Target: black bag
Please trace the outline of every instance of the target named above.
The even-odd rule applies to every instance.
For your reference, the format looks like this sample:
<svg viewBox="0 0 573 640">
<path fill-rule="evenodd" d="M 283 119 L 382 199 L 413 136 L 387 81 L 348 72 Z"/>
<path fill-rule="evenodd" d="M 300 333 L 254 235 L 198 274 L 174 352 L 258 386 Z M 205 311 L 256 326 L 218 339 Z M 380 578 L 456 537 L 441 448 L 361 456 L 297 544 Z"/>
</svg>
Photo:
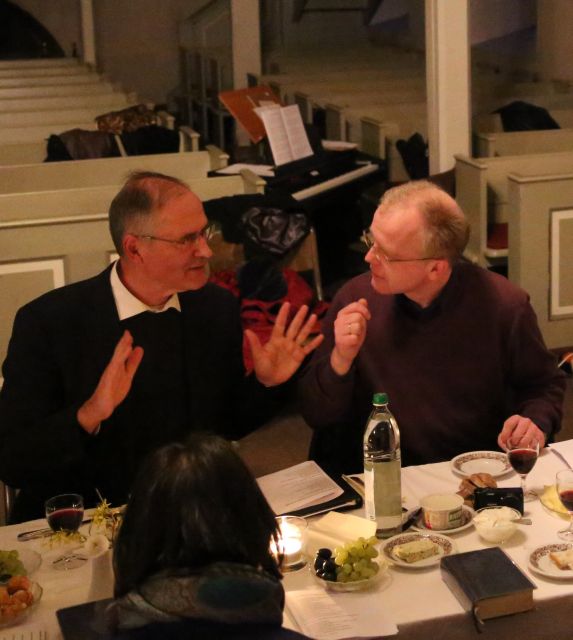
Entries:
<svg viewBox="0 0 573 640">
<path fill-rule="evenodd" d="M 301 212 L 290 212 L 275 208 L 259 207 L 253 207 L 241 214 L 244 227 L 245 241 L 245 251 L 247 255 L 271 255 L 277 257 L 281 257 L 297 246 L 308 234 L 310 230 L 310 223 L 306 215 Z"/>
<path fill-rule="evenodd" d="M 429 168 L 428 145 L 420 133 L 414 133 L 407 141 L 402 139 L 396 141 L 396 147 L 402 158 L 407 172 L 411 179 L 416 180 L 425 178 L 429 176 Z"/>
<path fill-rule="evenodd" d="M 515 101 L 502 107 L 493 113 L 500 113 L 504 131 L 548 130 L 559 129 L 559 124 L 552 117 L 546 109 L 542 107 L 522 101 Z"/>
</svg>

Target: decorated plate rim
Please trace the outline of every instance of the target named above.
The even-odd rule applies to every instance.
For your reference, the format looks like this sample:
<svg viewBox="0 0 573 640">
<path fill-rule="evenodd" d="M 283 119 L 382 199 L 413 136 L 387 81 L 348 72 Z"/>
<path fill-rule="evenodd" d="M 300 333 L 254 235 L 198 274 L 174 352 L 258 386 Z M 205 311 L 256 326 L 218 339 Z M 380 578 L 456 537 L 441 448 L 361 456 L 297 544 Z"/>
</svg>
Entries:
<svg viewBox="0 0 573 640">
<path fill-rule="evenodd" d="M 483 450 L 479 451 L 473 451 L 460 454 L 451 459 L 450 464 L 453 471 L 461 476 L 465 476 L 469 475 L 460 468 L 460 465 L 467 461 L 483 459 L 490 459 L 497 460 L 504 463 L 504 469 L 495 473 L 486 472 L 495 478 L 503 476 L 513 470 L 507 459 L 506 454 L 500 451 L 492 451 Z"/>
</svg>

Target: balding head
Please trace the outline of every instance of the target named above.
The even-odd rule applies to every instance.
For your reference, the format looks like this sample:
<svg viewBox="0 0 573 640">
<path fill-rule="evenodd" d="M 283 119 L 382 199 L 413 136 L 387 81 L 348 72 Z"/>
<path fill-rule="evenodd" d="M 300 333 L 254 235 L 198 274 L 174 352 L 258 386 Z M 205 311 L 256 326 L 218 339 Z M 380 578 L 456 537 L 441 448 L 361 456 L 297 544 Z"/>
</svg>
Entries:
<svg viewBox="0 0 573 640">
<path fill-rule="evenodd" d="M 109 213 L 109 226 L 113 242 L 119 254 L 123 256 L 123 238 L 127 232 L 135 232 L 153 213 L 159 211 L 169 200 L 190 192 L 189 186 L 177 178 L 154 172 L 141 171 L 131 173 L 128 177 L 122 188 L 112 201 Z M 200 200 L 197 198 L 198 205 L 201 206 Z"/>
<path fill-rule="evenodd" d="M 400 209 L 414 209 L 420 214 L 422 221 L 421 235 L 424 255 L 445 258 L 452 264 L 462 256 L 469 238 L 469 225 L 462 211 L 453 198 L 437 186 L 427 181 L 413 181 L 386 191 L 375 214 L 381 216 L 400 216 Z"/>
</svg>

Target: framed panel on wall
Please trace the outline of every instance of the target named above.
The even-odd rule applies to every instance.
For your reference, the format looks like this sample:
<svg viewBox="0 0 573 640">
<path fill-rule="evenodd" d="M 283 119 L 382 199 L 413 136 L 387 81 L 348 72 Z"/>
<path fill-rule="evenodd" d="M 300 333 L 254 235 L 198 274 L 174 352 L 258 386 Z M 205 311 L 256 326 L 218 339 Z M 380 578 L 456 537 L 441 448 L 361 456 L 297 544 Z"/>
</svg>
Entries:
<svg viewBox="0 0 573 640">
<path fill-rule="evenodd" d="M 573 318 L 573 277 L 571 277 L 571 266 L 573 262 L 573 208 L 555 209 L 550 212 L 550 245 L 549 250 L 550 258 L 549 273 L 550 279 L 550 319 Z"/>
</svg>

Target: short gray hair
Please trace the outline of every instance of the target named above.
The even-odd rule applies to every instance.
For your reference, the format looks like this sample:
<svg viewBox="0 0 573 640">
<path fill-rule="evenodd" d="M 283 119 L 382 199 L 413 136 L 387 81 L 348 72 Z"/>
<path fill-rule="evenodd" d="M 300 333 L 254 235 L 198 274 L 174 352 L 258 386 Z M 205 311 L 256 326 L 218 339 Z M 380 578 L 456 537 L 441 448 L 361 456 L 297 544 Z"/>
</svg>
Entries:
<svg viewBox="0 0 573 640">
<path fill-rule="evenodd" d="M 182 190 L 190 190 L 189 186 L 183 181 L 174 177 L 155 172 L 145 171 L 137 171 L 129 174 L 122 188 L 112 201 L 109 212 L 109 223 L 110 233 L 116 249 L 119 255 L 123 255 L 123 237 L 129 229 L 161 208 L 173 197 L 180 194 Z"/>
<path fill-rule="evenodd" d="M 425 223 L 423 234 L 426 255 L 444 258 L 453 263 L 461 258 L 469 240 L 470 226 L 462 210 L 452 197 L 436 185 L 426 180 L 408 182 L 402 185 L 392 188 L 385 192 L 380 201 L 379 211 L 383 213 L 399 205 L 414 205 L 421 214 Z"/>
</svg>

